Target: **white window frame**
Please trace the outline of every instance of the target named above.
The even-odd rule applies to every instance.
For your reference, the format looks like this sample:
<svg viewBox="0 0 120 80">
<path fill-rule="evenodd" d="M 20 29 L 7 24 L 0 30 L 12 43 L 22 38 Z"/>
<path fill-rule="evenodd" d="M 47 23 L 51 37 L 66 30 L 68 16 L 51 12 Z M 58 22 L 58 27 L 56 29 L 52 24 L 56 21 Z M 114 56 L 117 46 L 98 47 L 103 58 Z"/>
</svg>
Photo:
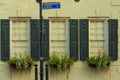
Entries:
<svg viewBox="0 0 120 80">
<path fill-rule="evenodd" d="M 28 40 L 28 55 L 30 55 L 30 22 L 29 22 L 31 18 L 32 17 L 9 17 L 10 21 L 10 32 L 12 31 L 12 27 L 13 21 L 26 21 L 27 23 L 28 28 L 27 30 L 28 38 L 27 36 Z M 10 33 L 10 57 L 14 56 L 16 55 L 12 54 L 12 34 Z"/>
<path fill-rule="evenodd" d="M 103 21 L 104 23 L 104 28 L 105 26 L 104 31 L 105 32 L 104 35 L 105 36 L 104 39 L 105 43 L 104 46 L 104 50 L 107 55 L 108 55 L 109 51 L 108 52 L 109 48 L 108 50 L 109 46 L 108 48 L 109 43 L 108 45 L 109 36 L 108 29 L 109 31 L 108 26 L 108 21 L 109 17 L 88 17 L 89 21 L 89 25 L 91 22 L 92 21 Z M 90 53 L 90 39 L 89 40 L 89 55 Z M 90 25 L 89 27 L 89 34 L 90 32 Z M 89 36 L 90 37 L 90 33 Z"/>
<path fill-rule="evenodd" d="M 50 36 L 49 43 L 50 41 L 49 50 L 50 50 L 49 53 L 51 57 L 51 52 L 50 54 L 51 50 L 51 46 L 50 48 L 51 42 L 51 33 L 50 35 L 51 31 L 51 28 L 52 22 L 59 22 L 60 21 L 65 22 L 66 26 L 66 54 L 64 54 L 69 56 L 69 28 L 68 19 L 69 21 L 70 17 L 49 17 L 50 23 L 49 36 Z"/>
</svg>

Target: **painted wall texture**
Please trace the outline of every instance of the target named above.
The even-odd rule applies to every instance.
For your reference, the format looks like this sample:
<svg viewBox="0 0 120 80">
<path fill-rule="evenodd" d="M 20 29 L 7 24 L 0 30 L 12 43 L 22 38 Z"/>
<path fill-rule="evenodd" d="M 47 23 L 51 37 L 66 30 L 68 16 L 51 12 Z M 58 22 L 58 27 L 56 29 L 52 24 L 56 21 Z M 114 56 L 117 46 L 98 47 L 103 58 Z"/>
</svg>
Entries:
<svg viewBox="0 0 120 80">
<path fill-rule="evenodd" d="M 70 71 L 66 70 L 67 71 L 59 71 L 61 72 L 53 71 L 49 70 L 49 80 L 120 80 L 120 40 L 120 0 L 80 0 L 80 2 L 76 2 L 73 0 L 43 0 L 43 2 L 60 2 L 61 4 L 61 8 L 59 9 L 57 9 L 43 10 L 43 15 L 45 19 L 48 19 L 50 17 L 68 17 L 71 19 L 86 19 L 89 17 L 107 17 L 111 19 L 118 19 L 118 59 L 117 61 L 112 61 L 111 65 L 109 69 L 110 70 L 97 71 L 92 69 L 88 67 L 86 63 L 79 60 L 74 63 L 75 64 L 71 66 Z M 8 19 L 11 17 L 29 17 L 32 19 L 39 19 L 39 7 L 38 2 L 37 4 L 35 0 L 0 0 L 0 19 Z M 34 66 L 31 71 L 14 71 L 10 69 L 8 64 L 7 63 L 7 62 L 0 61 L 0 79 L 3 80 L 34 80 L 35 75 L 34 74 Z M 38 63 L 39 65 L 39 62 L 35 62 Z"/>
</svg>

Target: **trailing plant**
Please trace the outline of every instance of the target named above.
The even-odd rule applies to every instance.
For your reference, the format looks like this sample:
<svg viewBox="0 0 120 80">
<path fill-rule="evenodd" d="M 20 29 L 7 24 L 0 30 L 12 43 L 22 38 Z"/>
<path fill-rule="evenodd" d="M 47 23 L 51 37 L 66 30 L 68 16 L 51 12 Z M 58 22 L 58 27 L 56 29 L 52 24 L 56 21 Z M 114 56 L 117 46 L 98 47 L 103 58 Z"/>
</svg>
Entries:
<svg viewBox="0 0 120 80">
<path fill-rule="evenodd" d="M 54 54 L 49 58 L 48 63 L 48 65 L 51 67 L 58 69 L 65 69 L 70 67 L 70 64 L 71 66 L 74 62 L 75 61 L 71 58 L 69 58 L 65 55 L 60 55 Z"/>
<path fill-rule="evenodd" d="M 8 62 L 12 68 L 20 70 L 30 69 L 34 64 L 34 62 L 31 57 L 27 55 L 23 56 L 19 55 L 21 56 L 16 57 L 18 56 L 13 57 L 9 60 L 8 61 Z"/>
<path fill-rule="evenodd" d="M 87 64 L 92 68 L 100 69 L 104 69 L 109 68 L 111 61 L 110 57 L 108 56 L 104 53 L 100 53 L 96 56 L 94 56 L 87 58 L 89 59 L 86 59 Z"/>
</svg>

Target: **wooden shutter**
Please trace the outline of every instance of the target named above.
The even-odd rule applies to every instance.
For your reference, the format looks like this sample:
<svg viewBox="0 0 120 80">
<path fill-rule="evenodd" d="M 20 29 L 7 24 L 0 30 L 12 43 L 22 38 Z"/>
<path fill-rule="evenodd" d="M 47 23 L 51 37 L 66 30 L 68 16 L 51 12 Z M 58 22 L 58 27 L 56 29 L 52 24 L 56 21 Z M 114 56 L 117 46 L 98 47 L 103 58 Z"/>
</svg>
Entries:
<svg viewBox="0 0 120 80">
<path fill-rule="evenodd" d="M 6 61 L 9 59 L 10 53 L 10 33 L 9 29 L 10 25 L 9 23 L 10 21 L 6 19 L 7 20 L 3 19 L 5 20 L 1 20 L 1 60 Z"/>
<path fill-rule="evenodd" d="M 70 19 L 72 20 L 69 20 L 69 28 L 70 26 L 69 30 L 70 28 L 69 34 L 70 32 L 70 52 L 69 50 L 70 54 L 70 57 L 76 60 L 78 60 L 78 20 L 74 19 Z"/>
<path fill-rule="evenodd" d="M 37 59 L 38 61 L 41 53 L 39 55 L 39 43 L 40 45 L 39 40 L 40 36 L 38 35 L 40 34 L 39 27 L 39 20 L 37 19 L 32 19 L 31 21 L 30 19 L 30 24 L 31 28 L 30 26 L 31 41 L 31 55 L 33 59 L 37 61 Z M 46 60 L 49 58 L 49 20 L 44 20 L 43 23 L 44 24 L 43 27 L 44 28 L 43 30 L 43 34 L 42 38 L 43 36 L 42 47 L 42 54 L 44 55 L 41 55 L 45 58 L 43 59 Z"/>
<path fill-rule="evenodd" d="M 30 48 L 31 56 L 33 59 L 34 60 L 36 61 L 39 60 L 39 29 L 38 31 L 39 27 L 38 29 L 39 25 L 39 20 L 35 19 L 31 19 L 33 20 L 30 20 L 30 44 L 31 50 Z"/>
<path fill-rule="evenodd" d="M 47 19 L 43 21 L 44 24 L 43 29 L 44 27 L 43 32 L 43 45 L 42 48 L 43 46 L 42 50 L 43 56 L 45 61 L 46 60 L 49 58 L 49 19 L 48 21 Z"/>
<path fill-rule="evenodd" d="M 87 60 L 86 59 L 89 55 L 89 29 L 88 25 L 89 27 L 88 19 L 80 19 L 80 60 L 85 61 L 83 60 Z"/>
<path fill-rule="evenodd" d="M 117 60 L 118 58 L 118 20 L 116 19 L 110 19 L 109 21 L 108 19 L 109 27 L 109 56 L 110 56 L 112 60 Z"/>
</svg>

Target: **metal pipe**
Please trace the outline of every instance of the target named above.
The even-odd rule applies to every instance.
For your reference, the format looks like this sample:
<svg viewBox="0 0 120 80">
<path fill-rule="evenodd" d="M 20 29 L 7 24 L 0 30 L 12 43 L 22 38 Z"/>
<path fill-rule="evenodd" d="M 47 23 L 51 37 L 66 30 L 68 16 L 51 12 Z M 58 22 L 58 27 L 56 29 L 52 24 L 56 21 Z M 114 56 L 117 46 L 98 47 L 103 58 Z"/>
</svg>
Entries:
<svg viewBox="0 0 120 80">
<path fill-rule="evenodd" d="M 35 80 L 38 80 L 38 70 L 37 66 L 39 65 L 35 64 L 34 67 L 35 65 Z"/>
<path fill-rule="evenodd" d="M 48 64 L 46 64 L 45 67 L 46 76 L 46 80 L 49 80 L 49 73 Z"/>
<path fill-rule="evenodd" d="M 43 19 L 42 18 L 42 0 L 40 0 L 39 5 L 39 7 L 40 11 L 39 9 L 40 13 L 39 15 L 40 19 L 40 24 L 39 22 L 40 26 L 39 25 L 40 29 L 39 27 L 40 31 L 39 29 L 40 33 L 39 43 L 40 41 L 39 45 L 41 46 L 39 46 L 40 52 L 39 50 L 40 58 L 40 80 L 43 80 L 43 74 L 44 76 L 43 69 L 43 57 L 42 44 L 43 46 L 42 42 L 43 38 L 43 35 L 42 26 L 43 28 L 42 23 Z"/>
<path fill-rule="evenodd" d="M 43 57 L 40 57 L 40 80 L 44 80 L 43 75 L 44 75 L 43 68 Z"/>
</svg>

